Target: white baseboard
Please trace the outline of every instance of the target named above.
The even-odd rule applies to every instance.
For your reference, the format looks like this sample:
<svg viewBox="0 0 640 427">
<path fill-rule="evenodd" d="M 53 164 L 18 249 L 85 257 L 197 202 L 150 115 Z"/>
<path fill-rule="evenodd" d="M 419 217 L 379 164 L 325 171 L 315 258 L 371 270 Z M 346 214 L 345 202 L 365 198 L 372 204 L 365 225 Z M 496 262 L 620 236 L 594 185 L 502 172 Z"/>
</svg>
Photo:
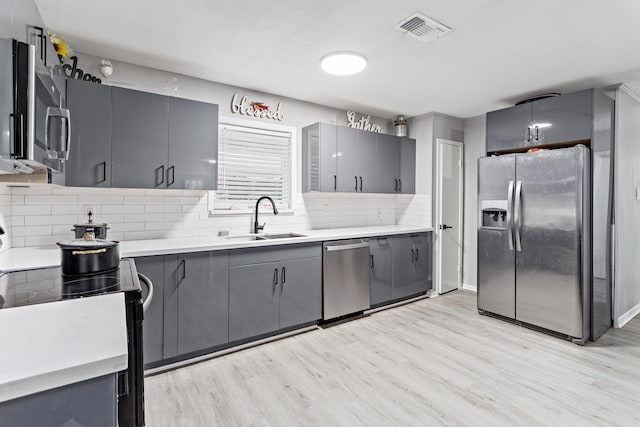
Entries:
<svg viewBox="0 0 640 427">
<path fill-rule="evenodd" d="M 638 304 L 617 318 L 614 323 L 614 327 L 619 328 L 621 328 L 627 323 L 640 313 L 640 304 Z"/>
<path fill-rule="evenodd" d="M 464 290 L 477 293 L 477 285 L 465 284 L 464 282 L 461 289 Z"/>
</svg>

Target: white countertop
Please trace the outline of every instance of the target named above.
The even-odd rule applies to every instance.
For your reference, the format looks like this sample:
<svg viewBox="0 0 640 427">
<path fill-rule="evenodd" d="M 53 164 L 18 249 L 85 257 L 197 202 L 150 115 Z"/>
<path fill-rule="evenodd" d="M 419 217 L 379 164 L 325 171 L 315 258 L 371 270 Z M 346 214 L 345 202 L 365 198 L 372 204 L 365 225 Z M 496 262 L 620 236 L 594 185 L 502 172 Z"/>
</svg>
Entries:
<svg viewBox="0 0 640 427">
<path fill-rule="evenodd" d="M 0 397 L 1 402 L 101 376 L 127 369 L 127 337 L 124 293 L 112 294 L 12 308 L 0 310 Z"/>
<path fill-rule="evenodd" d="M 244 235 L 225 237 L 192 237 L 165 239 L 157 239 L 120 242 L 120 254 L 122 258 L 177 253 L 184 253 L 211 250 L 218 250 L 300 243 L 400 234 L 404 234 L 431 231 L 431 228 L 393 225 L 383 226 L 358 227 L 334 229 L 304 230 L 290 230 L 296 233 L 306 235 L 302 237 L 268 240 L 242 240 Z M 13 248 L 0 254 L 0 271 L 5 272 L 50 267 L 60 265 L 60 254 L 58 246 L 46 246 L 47 247 Z"/>
</svg>

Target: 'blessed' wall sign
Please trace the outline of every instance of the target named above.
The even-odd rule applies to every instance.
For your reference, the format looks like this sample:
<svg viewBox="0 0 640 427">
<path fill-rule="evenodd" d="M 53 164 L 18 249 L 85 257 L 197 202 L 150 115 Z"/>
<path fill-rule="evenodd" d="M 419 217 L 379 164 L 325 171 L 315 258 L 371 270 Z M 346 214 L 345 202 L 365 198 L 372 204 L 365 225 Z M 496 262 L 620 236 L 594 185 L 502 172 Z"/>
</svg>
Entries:
<svg viewBox="0 0 640 427">
<path fill-rule="evenodd" d="M 269 106 L 264 104 L 263 102 L 249 101 L 245 95 L 239 98 L 237 93 L 233 95 L 231 102 L 231 112 L 259 118 L 266 118 L 280 121 L 284 118 L 281 110 L 282 103 L 278 103 L 276 108 L 274 110 Z"/>
</svg>

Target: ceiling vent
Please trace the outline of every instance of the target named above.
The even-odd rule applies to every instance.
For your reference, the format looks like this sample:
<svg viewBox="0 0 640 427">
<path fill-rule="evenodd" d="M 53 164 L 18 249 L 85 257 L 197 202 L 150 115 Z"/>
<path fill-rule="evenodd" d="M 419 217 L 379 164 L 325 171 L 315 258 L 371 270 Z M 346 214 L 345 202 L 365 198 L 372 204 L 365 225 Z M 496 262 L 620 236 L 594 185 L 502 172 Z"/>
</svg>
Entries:
<svg viewBox="0 0 640 427">
<path fill-rule="evenodd" d="M 422 41 L 427 42 L 435 39 L 451 31 L 452 29 L 432 19 L 421 13 L 417 12 L 399 22 L 396 26 L 397 29 L 408 33 Z"/>
</svg>

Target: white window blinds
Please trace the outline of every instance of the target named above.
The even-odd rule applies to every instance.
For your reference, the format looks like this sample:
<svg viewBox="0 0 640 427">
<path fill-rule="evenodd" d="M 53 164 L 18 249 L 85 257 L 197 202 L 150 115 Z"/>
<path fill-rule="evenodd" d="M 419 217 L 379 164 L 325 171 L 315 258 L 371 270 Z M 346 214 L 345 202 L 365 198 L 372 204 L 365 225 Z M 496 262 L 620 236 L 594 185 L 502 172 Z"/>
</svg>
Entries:
<svg viewBox="0 0 640 427">
<path fill-rule="evenodd" d="M 218 189 L 215 194 L 215 209 L 244 209 L 253 207 L 255 202 L 259 197 L 264 195 L 272 197 L 279 208 L 289 208 L 291 181 L 291 134 L 287 132 L 248 127 L 221 124 L 219 136 L 218 177 Z"/>
</svg>

